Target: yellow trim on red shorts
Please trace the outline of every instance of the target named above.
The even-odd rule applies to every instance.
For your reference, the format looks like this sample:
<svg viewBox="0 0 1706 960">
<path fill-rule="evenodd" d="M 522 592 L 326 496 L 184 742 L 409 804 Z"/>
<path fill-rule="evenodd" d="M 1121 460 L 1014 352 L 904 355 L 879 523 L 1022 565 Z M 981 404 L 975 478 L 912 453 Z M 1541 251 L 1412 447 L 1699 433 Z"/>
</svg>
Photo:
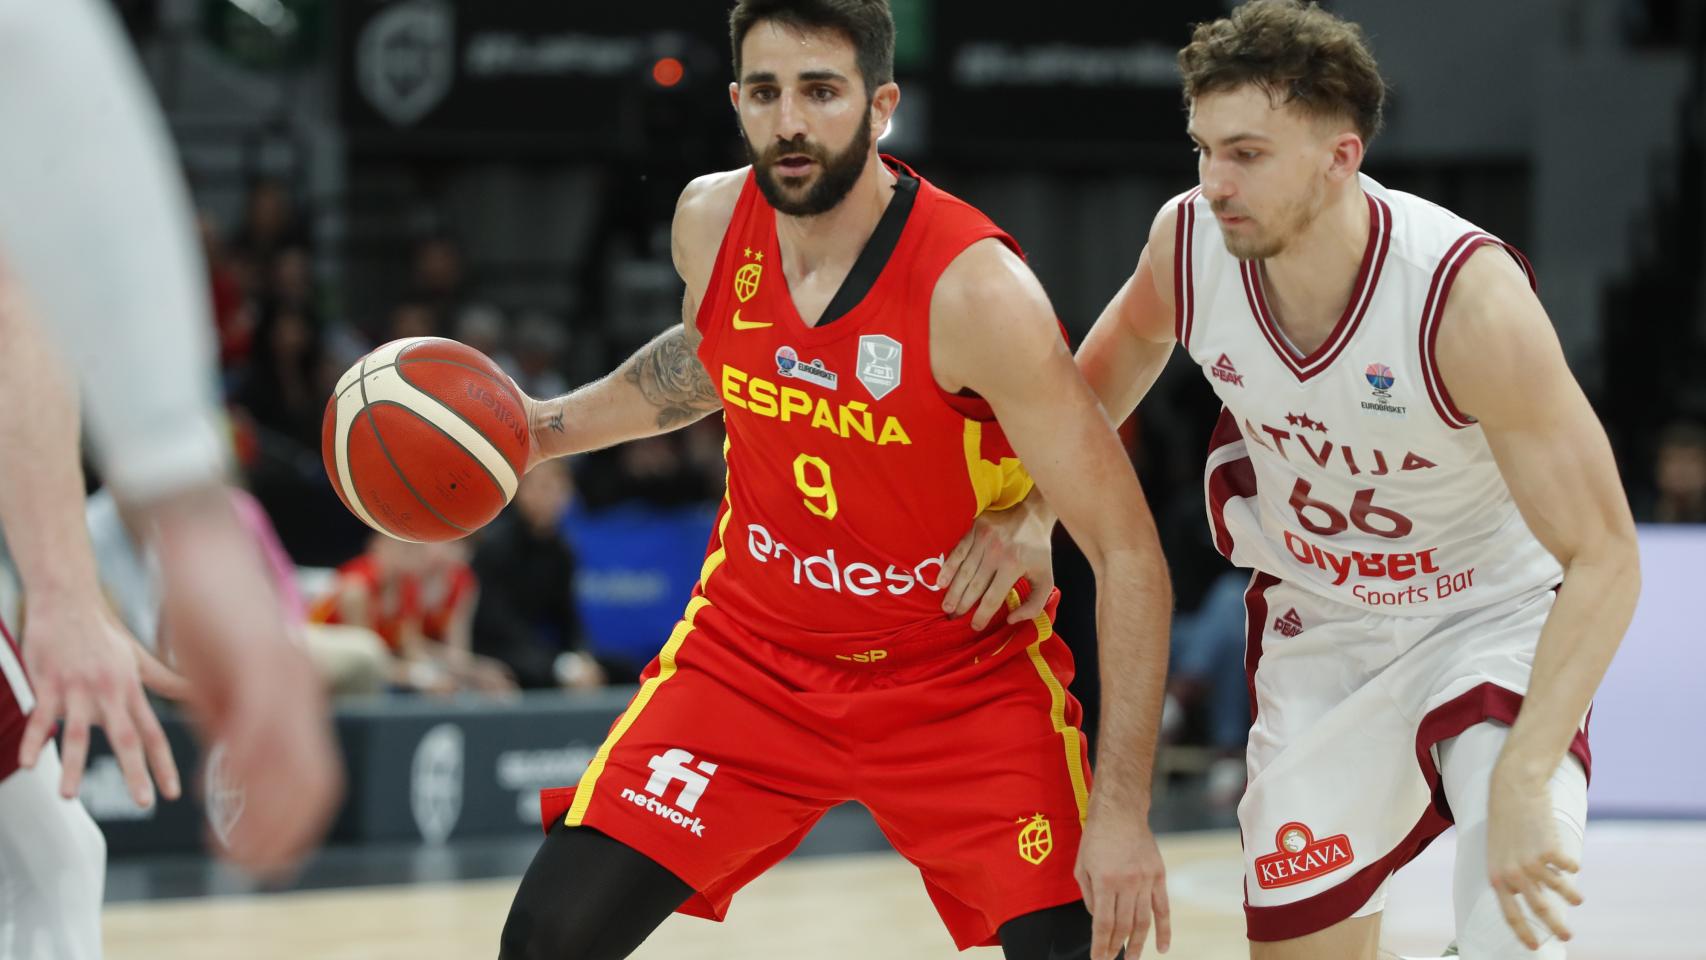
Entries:
<svg viewBox="0 0 1706 960">
<path fill-rule="evenodd" d="M 1054 730 L 1062 739 L 1068 771 L 1081 824 L 1086 820 L 1088 804 L 1088 785 L 1083 762 L 1082 733 L 1065 719 L 1067 692 L 1048 663 L 1041 649 L 1042 645 L 1053 636 L 1052 622 L 1045 611 L 1032 620 L 1037 630 L 1037 638 L 1027 649 L 1028 657 L 1050 693 L 1050 718 Z M 1020 604 L 1017 592 L 1011 592 L 1006 600 L 1009 610 L 1016 609 Z"/>
<path fill-rule="evenodd" d="M 702 569 L 699 594 L 692 598 L 659 655 L 659 672 L 645 682 L 603 743 L 584 772 L 565 820 L 566 826 L 577 827 L 581 825 L 593 796 L 595 787 L 615 746 L 649 703 L 658 688 L 676 673 L 676 658 L 682 645 L 693 630 L 696 615 L 711 603 L 702 594 L 704 585 L 727 556 L 723 540 L 732 512 L 732 505 L 726 496 L 723 514 L 718 526 L 718 547 L 707 557 Z"/>
</svg>

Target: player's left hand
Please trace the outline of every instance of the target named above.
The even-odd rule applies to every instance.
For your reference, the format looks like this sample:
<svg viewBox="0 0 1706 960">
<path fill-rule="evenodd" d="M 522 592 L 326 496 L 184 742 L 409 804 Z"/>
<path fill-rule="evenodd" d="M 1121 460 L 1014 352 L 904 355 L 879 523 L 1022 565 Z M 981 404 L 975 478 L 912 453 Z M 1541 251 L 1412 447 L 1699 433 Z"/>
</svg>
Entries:
<svg viewBox="0 0 1706 960">
<path fill-rule="evenodd" d="M 1555 900 L 1547 893 L 1549 889 L 1571 905 L 1581 905 L 1582 899 L 1568 875 L 1578 872 L 1579 864 L 1560 846 L 1548 778 L 1522 774 L 1514 767 L 1500 762 L 1492 775 L 1488 813 L 1488 877 L 1499 901 L 1504 918 L 1519 940 L 1531 950 L 1539 949 L 1540 941 L 1523 913 L 1522 904 L 1563 942 L 1572 938 Z"/>
<path fill-rule="evenodd" d="M 1115 960 L 1121 949 L 1128 949 L 1127 960 L 1136 960 L 1142 955 L 1143 947 L 1153 921 L 1157 951 L 1165 954 L 1170 947 L 1170 911 L 1165 882 L 1165 869 L 1156 841 L 1146 822 L 1129 811 L 1098 812 L 1093 806 L 1084 828 L 1074 873 L 1092 918 L 1091 960 Z"/>
<path fill-rule="evenodd" d="M 1024 601 L 1007 615 L 1007 624 L 1021 623 L 1040 615 L 1053 591 L 1052 548 L 1053 517 L 1036 492 L 1010 509 L 984 512 L 947 557 L 936 581 L 943 590 L 943 611 L 953 619 L 975 610 L 971 625 L 980 632 L 1004 606 L 1014 585 L 1022 578 L 1030 581 L 1030 592 Z"/>
</svg>

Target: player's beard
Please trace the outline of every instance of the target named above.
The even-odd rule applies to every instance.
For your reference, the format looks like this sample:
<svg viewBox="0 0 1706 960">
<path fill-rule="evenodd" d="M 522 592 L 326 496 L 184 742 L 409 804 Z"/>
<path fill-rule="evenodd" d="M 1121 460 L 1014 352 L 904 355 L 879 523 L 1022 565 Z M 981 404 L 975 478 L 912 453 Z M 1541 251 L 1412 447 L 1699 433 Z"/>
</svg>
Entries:
<svg viewBox="0 0 1706 960">
<path fill-rule="evenodd" d="M 768 203 L 781 214 L 797 217 L 817 216 L 832 210 L 846 197 L 863 172 L 872 143 L 872 134 L 868 109 L 847 147 L 833 155 L 820 144 L 805 139 L 803 133 L 790 141 L 777 141 L 761 154 L 742 129 L 742 138 L 755 171 L 757 184 Z M 784 176 L 777 171 L 776 164 L 781 157 L 792 154 L 808 156 L 817 164 L 817 178 L 802 196 L 795 192 L 785 192 L 784 187 L 796 187 L 807 178 Z"/>
<path fill-rule="evenodd" d="M 1240 260 L 1264 260 L 1277 256 L 1284 251 L 1292 240 L 1303 233 L 1313 224 L 1323 209 L 1326 191 L 1323 184 L 1317 180 L 1312 182 L 1309 191 L 1274 217 L 1263 219 L 1281 225 L 1276 229 L 1261 229 L 1262 221 L 1251 219 L 1258 229 L 1242 235 L 1237 235 L 1223 230 L 1222 235 L 1228 252 Z"/>
</svg>

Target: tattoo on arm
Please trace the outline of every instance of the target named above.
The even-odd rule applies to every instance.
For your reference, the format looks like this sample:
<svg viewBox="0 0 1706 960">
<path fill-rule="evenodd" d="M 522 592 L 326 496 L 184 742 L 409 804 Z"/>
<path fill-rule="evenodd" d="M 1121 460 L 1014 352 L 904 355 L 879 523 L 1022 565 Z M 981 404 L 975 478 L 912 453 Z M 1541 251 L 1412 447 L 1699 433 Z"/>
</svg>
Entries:
<svg viewBox="0 0 1706 960">
<path fill-rule="evenodd" d="M 684 327 L 673 327 L 639 350 L 631 360 L 624 375 L 658 411 L 656 423 L 659 428 L 669 429 L 697 420 L 720 407 L 720 399 L 709 375 L 695 354 Z"/>
<path fill-rule="evenodd" d="M 556 412 L 546 420 L 545 425 L 554 431 L 560 433 L 564 432 L 564 416 L 560 404 Z"/>
</svg>

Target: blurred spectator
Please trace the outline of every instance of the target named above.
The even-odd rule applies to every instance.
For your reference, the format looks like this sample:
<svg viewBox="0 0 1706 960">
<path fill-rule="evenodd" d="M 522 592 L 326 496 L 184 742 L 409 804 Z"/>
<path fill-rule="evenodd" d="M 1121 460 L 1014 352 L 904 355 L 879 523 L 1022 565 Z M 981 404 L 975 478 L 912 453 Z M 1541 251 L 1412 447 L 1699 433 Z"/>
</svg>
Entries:
<svg viewBox="0 0 1706 960">
<path fill-rule="evenodd" d="M 384 681 L 387 658 L 383 643 L 370 631 L 357 627 L 310 624 L 297 586 L 295 568 L 279 542 L 271 522 L 256 501 L 242 489 L 229 488 L 234 509 L 264 557 L 292 632 L 305 646 L 331 693 L 337 695 L 377 693 Z M 114 612 L 141 644 L 171 662 L 170 626 L 161 622 L 163 582 L 148 531 L 138 529 L 136 518 L 119 506 L 111 494 L 102 489 L 89 497 L 86 518 L 100 583 Z"/>
<path fill-rule="evenodd" d="M 280 249 L 272 262 L 269 288 L 272 302 L 279 305 L 298 309 L 311 313 L 317 312 L 318 308 L 310 256 L 306 248 L 293 245 Z"/>
<path fill-rule="evenodd" d="M 204 210 L 198 216 L 198 226 L 209 278 L 211 301 L 217 334 L 221 369 L 229 374 L 246 362 L 253 337 L 255 320 L 247 289 L 250 278 L 245 276 L 229 257 L 218 227 Z"/>
<path fill-rule="evenodd" d="M 466 542 L 412 544 L 374 533 L 365 553 L 339 567 L 331 594 L 316 603 L 310 616 L 315 622 L 364 625 L 379 635 L 393 656 L 388 676 L 400 688 L 443 694 L 466 690 L 501 694 L 515 689 L 515 678 L 502 663 L 472 652 L 472 626 L 479 593 L 476 577 L 466 561 Z"/>
<path fill-rule="evenodd" d="M 1249 580 L 1247 572 L 1233 570 L 1222 573 L 1209 588 L 1196 610 L 1175 616 L 1172 630 L 1167 698 L 1169 709 L 1198 714 L 1206 743 L 1219 755 L 1208 767 L 1206 787 L 1210 801 L 1227 807 L 1236 803 L 1243 791 L 1245 774 L 1244 752 L 1251 719 L 1245 668 L 1246 616 L 1244 593 Z"/>
<path fill-rule="evenodd" d="M 724 470 L 719 466 L 707 467 L 702 460 L 690 459 L 689 454 L 705 446 L 689 438 L 702 434 L 683 430 L 629 442 L 614 448 L 590 453 L 581 458 L 585 469 L 578 469 L 582 499 L 590 509 L 599 510 L 622 503 L 637 501 L 651 507 L 666 509 L 711 502 L 722 497 Z"/>
<path fill-rule="evenodd" d="M 463 312 L 456 322 L 453 333 L 454 339 L 485 354 L 506 372 L 513 373 L 518 370 L 516 361 L 508 348 L 508 327 L 502 312 L 495 307 L 487 305 L 476 305 Z"/>
<path fill-rule="evenodd" d="M 287 247 L 309 247 L 309 238 L 305 225 L 285 184 L 277 178 L 263 176 L 252 185 L 246 201 L 244 222 L 231 241 L 232 252 L 250 263 L 257 272 L 257 277 L 262 284 L 270 284 L 273 260 Z"/>
<path fill-rule="evenodd" d="M 546 314 L 535 312 L 521 318 L 515 333 L 516 364 L 513 375 L 523 390 L 534 397 L 543 398 L 556 397 L 569 391 L 569 385 L 560 368 L 561 360 L 568 338 L 564 324 L 559 320 Z"/>
<path fill-rule="evenodd" d="M 1667 427 L 1660 435 L 1654 470 L 1654 489 L 1637 512 L 1637 518 L 1645 522 L 1664 523 L 1706 523 L 1706 427 L 1696 422 L 1679 422 Z"/>
<path fill-rule="evenodd" d="M 276 302 L 264 310 L 255 333 L 248 371 L 237 390 L 235 400 L 252 415 L 258 425 L 311 451 L 319 450 L 322 417 L 331 386 L 330 378 L 337 374 L 326 365 L 318 324 L 305 308 Z"/>
<path fill-rule="evenodd" d="M 413 297 L 433 312 L 439 329 L 454 329 L 459 323 L 464 310 L 472 305 L 468 291 L 465 265 L 462 251 L 456 242 L 442 234 L 422 239 L 415 248 L 413 267 Z"/>
<path fill-rule="evenodd" d="M 384 339 L 387 341 L 399 339 L 442 335 L 435 312 L 428 305 L 417 301 L 407 300 L 397 304 L 392 310 L 390 314 Z"/>
<path fill-rule="evenodd" d="M 572 478 L 563 460 L 546 460 L 524 477 L 511 507 L 482 533 L 472 561 L 481 589 L 474 625 L 474 650 L 507 664 L 524 688 L 591 689 L 605 683 L 605 671 L 584 649 L 574 594 L 575 558 L 560 528 L 573 496 Z"/>
</svg>

